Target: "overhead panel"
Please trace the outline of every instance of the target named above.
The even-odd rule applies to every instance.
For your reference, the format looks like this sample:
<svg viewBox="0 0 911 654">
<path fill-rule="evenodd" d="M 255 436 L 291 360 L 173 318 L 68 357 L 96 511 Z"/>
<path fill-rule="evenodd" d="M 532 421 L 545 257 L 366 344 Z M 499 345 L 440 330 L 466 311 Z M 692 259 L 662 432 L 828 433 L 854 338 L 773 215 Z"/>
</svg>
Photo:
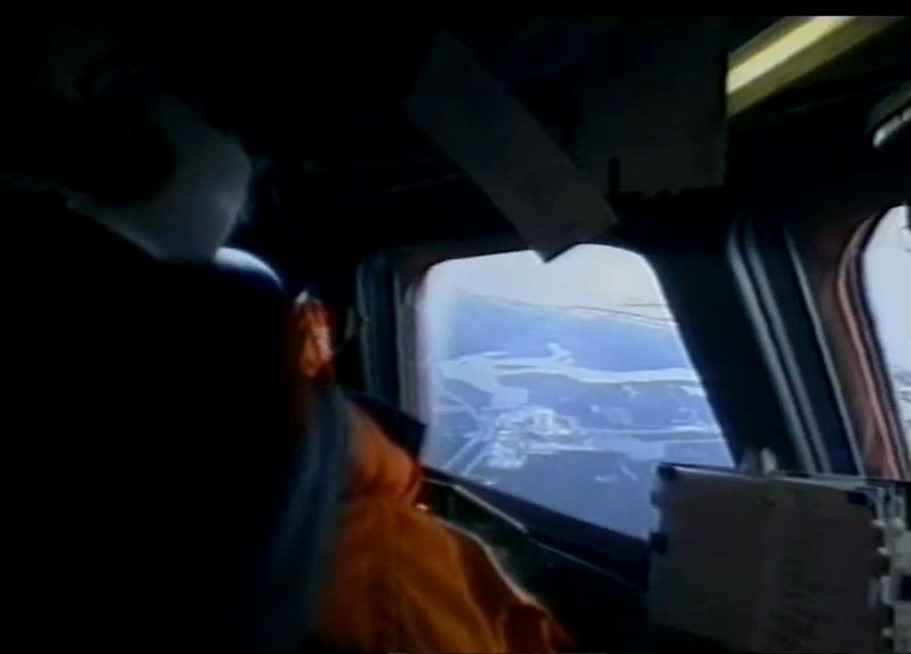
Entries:
<svg viewBox="0 0 911 654">
<path fill-rule="evenodd" d="M 604 190 L 650 194 L 688 189 L 717 187 L 724 183 L 726 147 L 726 110 L 725 83 L 727 55 L 727 22 L 720 19 L 669 19 L 661 18 L 622 23 L 601 49 L 589 57 L 577 89 L 577 117 L 571 130 L 573 146 L 580 166 Z"/>
</svg>

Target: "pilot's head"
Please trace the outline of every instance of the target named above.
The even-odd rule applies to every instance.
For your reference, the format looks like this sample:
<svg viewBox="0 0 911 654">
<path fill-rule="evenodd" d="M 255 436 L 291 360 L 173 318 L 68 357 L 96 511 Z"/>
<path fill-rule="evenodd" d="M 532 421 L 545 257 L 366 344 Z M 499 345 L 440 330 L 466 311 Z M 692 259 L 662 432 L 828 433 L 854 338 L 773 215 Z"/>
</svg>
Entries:
<svg viewBox="0 0 911 654">
<path fill-rule="evenodd" d="M 162 59 L 137 46 L 136 34 L 119 27 L 78 21 L 63 22 L 7 20 L 2 30 L 2 65 L 7 88 L 0 112 L 0 130 L 4 147 L 0 157 L 0 182 L 60 196 L 73 211 L 95 220 L 156 258 L 180 261 L 209 260 L 231 232 L 245 199 L 252 167 L 240 143 L 210 126 L 201 111 L 191 109 L 186 94 L 178 93 L 172 72 L 159 64 Z M 167 44 L 167 34 L 159 33 L 159 43 Z"/>
<path fill-rule="evenodd" d="M 303 291 L 294 299 L 293 310 L 298 347 L 298 364 L 300 372 L 307 380 L 317 383 L 330 383 L 334 378 L 334 362 L 335 354 L 333 346 L 332 321 L 330 312 L 320 300 L 310 291 Z"/>
<path fill-rule="evenodd" d="M 345 367 L 340 360 L 345 357 L 350 345 L 354 343 L 364 324 L 364 320 L 355 307 L 346 302 L 336 293 L 329 291 L 328 295 L 319 295 L 311 288 L 300 293 L 294 301 L 294 315 L 298 337 L 301 343 L 299 368 L 307 378 L 317 382 L 334 380 L 337 367 Z"/>
</svg>

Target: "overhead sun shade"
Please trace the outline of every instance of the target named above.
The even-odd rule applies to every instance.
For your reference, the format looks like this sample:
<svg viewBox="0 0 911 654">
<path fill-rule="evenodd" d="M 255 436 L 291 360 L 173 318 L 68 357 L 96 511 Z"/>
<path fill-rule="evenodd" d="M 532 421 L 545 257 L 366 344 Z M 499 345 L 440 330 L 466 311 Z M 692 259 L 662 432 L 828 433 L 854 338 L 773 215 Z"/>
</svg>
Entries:
<svg viewBox="0 0 911 654">
<path fill-rule="evenodd" d="M 471 176 L 530 246 L 546 260 L 550 260 L 574 245 L 594 238 L 607 231 L 616 221 L 615 215 L 596 187 L 584 176 L 527 109 L 516 100 L 507 88 L 492 76 L 484 65 L 471 51 L 448 32 L 440 32 L 431 47 L 414 88 L 404 106 L 406 115 Z"/>
</svg>

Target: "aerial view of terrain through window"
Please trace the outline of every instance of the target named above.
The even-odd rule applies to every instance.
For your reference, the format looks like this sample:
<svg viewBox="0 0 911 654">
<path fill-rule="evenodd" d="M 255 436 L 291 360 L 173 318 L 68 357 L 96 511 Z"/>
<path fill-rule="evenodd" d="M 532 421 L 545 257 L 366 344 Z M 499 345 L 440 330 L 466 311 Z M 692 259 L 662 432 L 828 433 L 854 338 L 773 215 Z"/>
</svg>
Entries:
<svg viewBox="0 0 911 654">
<path fill-rule="evenodd" d="M 892 382 L 898 411 L 904 428 L 907 444 L 911 449 L 911 228 L 908 205 L 893 208 L 880 219 L 863 253 L 864 283 L 866 293 L 887 371 Z"/>
<path fill-rule="evenodd" d="M 690 360 L 653 271 L 641 255 L 606 245 L 581 245 L 546 264 L 529 250 L 452 260 L 434 266 L 423 280 L 418 299 L 418 348 L 425 418 L 430 426 L 423 454 L 426 464 L 577 518 L 634 536 L 646 536 L 651 526 L 650 493 L 655 466 L 662 461 L 730 466 L 733 462 L 699 377 Z"/>
</svg>

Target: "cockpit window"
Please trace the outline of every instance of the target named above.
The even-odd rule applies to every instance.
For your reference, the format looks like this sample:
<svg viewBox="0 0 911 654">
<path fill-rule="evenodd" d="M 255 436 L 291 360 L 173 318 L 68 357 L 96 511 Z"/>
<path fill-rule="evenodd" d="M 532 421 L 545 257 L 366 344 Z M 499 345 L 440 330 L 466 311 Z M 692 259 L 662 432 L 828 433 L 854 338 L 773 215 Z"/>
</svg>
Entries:
<svg viewBox="0 0 911 654">
<path fill-rule="evenodd" d="M 483 484 L 577 518 L 634 536 L 645 536 L 651 525 L 650 493 L 655 465 L 663 461 L 731 466 L 732 458 L 699 377 L 687 353 L 655 274 L 642 256 L 619 248 L 601 245 L 580 245 L 546 265 L 531 250 L 449 260 L 432 267 L 421 282 L 417 305 L 418 364 L 424 417 L 430 426 L 424 452 L 426 465 Z"/>
<path fill-rule="evenodd" d="M 892 385 L 904 430 L 906 441 L 911 448 L 911 232 L 909 228 L 908 205 L 893 208 L 879 220 L 863 253 L 863 281 L 865 294 L 870 308 L 881 350 Z"/>
</svg>

